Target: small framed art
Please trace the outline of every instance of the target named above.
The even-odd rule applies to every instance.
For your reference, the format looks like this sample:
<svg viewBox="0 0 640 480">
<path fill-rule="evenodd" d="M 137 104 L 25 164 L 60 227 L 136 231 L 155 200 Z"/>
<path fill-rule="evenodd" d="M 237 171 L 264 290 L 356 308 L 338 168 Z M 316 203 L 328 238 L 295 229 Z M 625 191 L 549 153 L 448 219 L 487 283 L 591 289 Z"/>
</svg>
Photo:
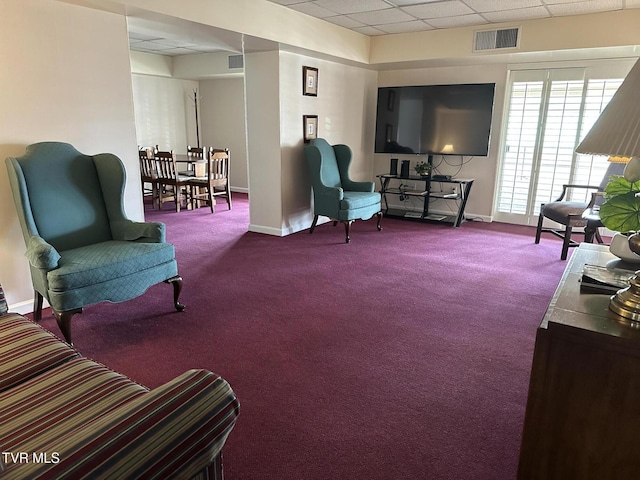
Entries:
<svg viewBox="0 0 640 480">
<path fill-rule="evenodd" d="M 311 140 L 317 138 L 318 116 L 316 115 L 304 115 L 303 120 L 304 142 L 307 143 Z"/>
<path fill-rule="evenodd" d="M 303 95 L 310 96 L 317 96 L 318 92 L 318 69 L 313 67 L 303 66 Z"/>
</svg>

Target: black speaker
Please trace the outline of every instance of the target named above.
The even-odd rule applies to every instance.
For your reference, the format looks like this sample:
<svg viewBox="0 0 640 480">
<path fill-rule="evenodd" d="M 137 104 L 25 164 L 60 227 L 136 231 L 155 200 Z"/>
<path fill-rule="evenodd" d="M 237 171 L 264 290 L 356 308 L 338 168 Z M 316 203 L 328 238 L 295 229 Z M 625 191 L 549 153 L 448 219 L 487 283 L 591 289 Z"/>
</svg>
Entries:
<svg viewBox="0 0 640 480">
<path fill-rule="evenodd" d="M 400 177 L 406 178 L 409 177 L 409 171 L 410 161 L 408 160 L 402 160 L 401 165 L 401 170 Z"/>
<path fill-rule="evenodd" d="M 393 175 L 397 175 L 398 173 L 397 169 L 398 165 L 398 159 L 396 158 L 391 158 L 390 161 L 390 174 Z"/>
</svg>

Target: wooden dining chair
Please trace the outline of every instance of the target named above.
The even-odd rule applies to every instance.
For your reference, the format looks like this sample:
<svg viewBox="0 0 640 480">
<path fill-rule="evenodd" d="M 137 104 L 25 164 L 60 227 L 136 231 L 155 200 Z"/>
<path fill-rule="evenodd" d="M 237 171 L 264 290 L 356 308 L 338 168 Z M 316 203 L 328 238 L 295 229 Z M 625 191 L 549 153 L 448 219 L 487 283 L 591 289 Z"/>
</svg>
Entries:
<svg viewBox="0 0 640 480">
<path fill-rule="evenodd" d="M 187 197 L 186 190 L 188 186 L 188 181 L 191 177 L 180 175 L 177 170 L 175 155 L 173 151 L 156 151 L 154 154 L 154 164 L 157 177 L 157 193 L 159 209 L 162 209 L 163 202 L 174 201 L 176 206 L 176 212 L 180 212 L 182 197 L 185 197 L 185 205 L 187 202 Z"/>
<path fill-rule="evenodd" d="M 157 197 L 157 176 L 155 172 L 153 156 L 153 149 L 142 147 L 144 148 L 139 148 L 139 155 L 143 201 L 144 202 L 145 197 L 150 197 L 152 205 L 155 208 Z"/>
<path fill-rule="evenodd" d="M 210 148 L 207 154 L 207 172 L 206 176 L 192 178 L 189 182 L 192 205 L 195 206 L 195 202 L 202 201 L 208 202 L 212 213 L 215 212 L 216 196 L 225 196 L 230 211 L 232 207 L 229 180 L 229 174 L 230 154 L 229 149 L 216 149 Z"/>
<path fill-rule="evenodd" d="M 206 158 L 207 151 L 207 147 L 203 146 L 201 147 L 197 147 L 187 146 L 187 156 L 189 160 L 187 164 L 187 171 L 178 173 L 186 175 L 196 176 L 198 172 L 196 172 L 196 164 L 199 162 L 203 162 Z"/>
</svg>

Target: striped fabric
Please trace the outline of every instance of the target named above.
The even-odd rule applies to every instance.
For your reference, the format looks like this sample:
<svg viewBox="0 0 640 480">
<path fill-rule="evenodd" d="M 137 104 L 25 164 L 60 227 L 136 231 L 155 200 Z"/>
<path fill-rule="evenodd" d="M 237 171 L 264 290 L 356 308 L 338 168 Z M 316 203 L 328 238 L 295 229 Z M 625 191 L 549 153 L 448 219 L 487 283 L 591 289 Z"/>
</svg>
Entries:
<svg viewBox="0 0 640 480">
<path fill-rule="evenodd" d="M 57 337 L 41 328 L 36 324 L 18 314 L 8 314 L 0 316 L 0 392 L 5 390 L 62 363 L 78 356 L 78 352 L 65 343 L 60 341 Z"/>
<path fill-rule="evenodd" d="M 6 461 L 3 479 L 45 478 L 104 479 L 165 478 L 216 478 L 221 469 L 219 454 L 238 416 L 239 403 L 227 382 L 212 373 L 200 370 L 192 370 L 150 392 L 125 377 L 89 360 L 76 358 L 0 394 L 0 444 L 5 452 L 36 452 L 48 454 L 49 459 L 59 459 L 58 463 L 29 462 L 17 463 Z"/>
</svg>

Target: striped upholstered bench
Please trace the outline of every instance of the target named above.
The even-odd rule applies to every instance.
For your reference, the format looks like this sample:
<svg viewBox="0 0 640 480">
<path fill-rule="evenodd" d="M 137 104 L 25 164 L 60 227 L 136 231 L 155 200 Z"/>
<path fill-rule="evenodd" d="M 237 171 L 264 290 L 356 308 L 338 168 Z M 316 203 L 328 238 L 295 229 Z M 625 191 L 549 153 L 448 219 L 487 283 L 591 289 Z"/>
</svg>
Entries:
<svg viewBox="0 0 640 480">
<path fill-rule="evenodd" d="M 19 314 L 0 315 L 0 445 L 4 471 L 0 475 L 4 479 L 45 478 L 95 479 L 180 478 L 222 478 L 221 450 L 238 416 L 239 404 L 229 384 L 220 377 L 203 370 L 191 370 L 152 391 L 97 363 L 82 357 L 74 349 Z"/>
</svg>

